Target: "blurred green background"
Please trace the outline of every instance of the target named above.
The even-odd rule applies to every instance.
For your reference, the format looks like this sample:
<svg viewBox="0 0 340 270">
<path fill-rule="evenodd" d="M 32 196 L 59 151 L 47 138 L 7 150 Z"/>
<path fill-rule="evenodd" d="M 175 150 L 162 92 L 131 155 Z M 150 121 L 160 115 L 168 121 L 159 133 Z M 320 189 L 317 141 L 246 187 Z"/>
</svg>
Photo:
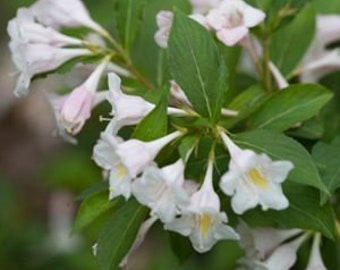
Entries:
<svg viewBox="0 0 340 270">
<path fill-rule="evenodd" d="M 53 135 L 54 123 L 52 112 L 47 104 L 42 90 L 64 87 L 65 76 L 49 77 L 45 80 L 34 82 L 32 92 L 27 98 L 17 99 L 13 97 L 12 91 L 15 80 L 14 71 L 8 48 L 8 38 L 6 30 L 8 20 L 14 17 L 18 6 L 27 6 L 35 1 L 1 0 L 0 5 L 0 79 L 1 83 L 0 90 L 0 270 L 37 270 L 41 269 L 58 270 L 86 270 L 97 269 L 91 247 L 95 242 L 95 233 L 91 232 L 84 235 L 71 234 L 72 224 L 79 202 L 75 199 L 83 190 L 102 181 L 101 171 L 91 160 L 92 148 L 103 126 L 98 120 L 98 115 L 109 110 L 105 106 L 98 108 L 91 120 L 86 126 L 79 137 L 78 146 L 67 145 Z M 192 255 L 182 264 L 170 249 L 168 236 L 158 224 L 151 231 L 146 240 L 129 263 L 129 269 L 135 270 L 164 269 L 234 269 L 234 263 L 240 252 L 236 244 L 227 242 L 219 244 L 207 255 Z M 102 12 L 109 13 L 106 0 L 88 1 L 86 3 L 94 18 L 105 25 L 109 25 L 109 16 L 101 16 Z M 191 255 L 182 253 L 181 258 Z"/>
</svg>

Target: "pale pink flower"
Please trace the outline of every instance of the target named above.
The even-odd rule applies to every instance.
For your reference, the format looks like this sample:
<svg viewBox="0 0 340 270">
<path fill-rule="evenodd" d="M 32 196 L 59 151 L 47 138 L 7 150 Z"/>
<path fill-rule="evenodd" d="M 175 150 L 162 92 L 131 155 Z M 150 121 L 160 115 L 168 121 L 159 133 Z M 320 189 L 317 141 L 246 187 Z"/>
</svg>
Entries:
<svg viewBox="0 0 340 270">
<path fill-rule="evenodd" d="M 96 93 L 98 86 L 100 80 L 102 75 L 105 70 L 108 63 L 106 58 L 93 72 L 85 82 L 81 85 L 74 89 L 71 93 L 66 96 L 58 99 L 60 100 L 59 106 L 54 106 L 55 110 L 59 107 L 59 111 L 56 111 L 57 120 L 60 126 L 64 128 L 67 132 L 73 135 L 77 134 L 81 129 L 87 120 L 90 118 L 92 109 L 96 104 Z M 53 100 L 50 102 L 53 103 Z"/>
<path fill-rule="evenodd" d="M 45 25 L 58 29 L 61 27 L 77 27 L 84 26 L 89 28 L 103 35 L 107 35 L 106 30 L 91 18 L 89 13 L 85 6 L 81 0 L 37 0 L 30 8 L 40 22 Z"/>
<path fill-rule="evenodd" d="M 258 9 L 254 8 L 241 0 L 224 0 L 219 6 L 214 9 L 210 10 L 207 16 L 207 20 L 209 24 L 216 32 L 217 38 L 227 46 L 233 46 L 239 43 L 249 35 L 249 28 L 253 27 L 261 23 L 265 18 L 265 13 Z"/>
<path fill-rule="evenodd" d="M 77 38 L 71 37 L 60 33 L 54 29 L 50 27 L 43 26 L 42 24 L 37 23 L 31 10 L 24 8 L 19 8 L 17 12 L 17 16 L 13 19 L 9 21 L 7 30 L 11 38 L 12 42 L 23 43 L 39 44 L 43 44 L 50 45 L 56 47 L 62 47 L 68 45 L 82 45 L 83 41 Z"/>
<path fill-rule="evenodd" d="M 170 11 L 160 11 L 156 16 L 156 20 L 158 28 L 157 32 L 155 34 L 154 38 L 156 43 L 162 48 L 167 48 L 169 36 L 173 21 L 174 14 Z"/>
</svg>

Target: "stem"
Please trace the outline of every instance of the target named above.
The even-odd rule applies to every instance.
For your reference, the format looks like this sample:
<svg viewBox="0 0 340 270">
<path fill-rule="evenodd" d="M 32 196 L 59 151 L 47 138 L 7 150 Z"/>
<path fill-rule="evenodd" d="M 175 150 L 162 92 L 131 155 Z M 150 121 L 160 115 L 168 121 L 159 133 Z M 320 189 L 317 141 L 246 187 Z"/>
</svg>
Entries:
<svg viewBox="0 0 340 270">
<path fill-rule="evenodd" d="M 254 65 L 259 76 L 261 76 L 263 74 L 263 70 L 259 62 L 259 59 L 257 53 L 256 55 L 256 50 L 255 50 L 252 42 L 250 38 L 249 37 L 248 43 L 247 41 L 244 47 L 249 55 Z"/>
<path fill-rule="evenodd" d="M 272 91 L 272 86 L 271 73 L 269 65 L 270 61 L 269 42 L 268 38 L 266 38 L 263 43 L 263 76 L 265 89 L 266 89 L 268 93 L 271 93 Z"/>
<path fill-rule="evenodd" d="M 117 41 L 111 36 L 111 35 L 107 34 L 103 36 L 105 38 L 111 43 L 113 47 L 120 55 L 125 63 L 126 67 L 131 73 L 141 84 L 148 89 L 152 90 L 153 89 L 153 85 L 145 78 L 140 74 L 138 70 L 134 67 L 132 61 L 130 57 Z"/>
</svg>

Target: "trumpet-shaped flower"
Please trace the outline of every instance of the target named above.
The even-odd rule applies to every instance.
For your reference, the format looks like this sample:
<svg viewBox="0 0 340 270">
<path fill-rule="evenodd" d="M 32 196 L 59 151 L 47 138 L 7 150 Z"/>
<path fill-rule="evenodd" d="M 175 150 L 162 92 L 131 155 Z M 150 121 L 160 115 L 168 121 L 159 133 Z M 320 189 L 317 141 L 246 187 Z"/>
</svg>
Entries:
<svg viewBox="0 0 340 270">
<path fill-rule="evenodd" d="M 36 22 L 33 14 L 31 10 L 26 8 L 19 8 L 17 12 L 17 16 L 13 19 L 9 21 L 7 30 L 13 42 L 20 43 L 42 44 L 46 44 L 57 47 L 60 47 L 68 45 L 80 45 L 84 42 L 82 40 L 65 35 L 60 33 L 52 28 L 43 26 L 43 25 Z"/>
<path fill-rule="evenodd" d="M 180 210 L 186 207 L 189 203 L 189 197 L 183 186 L 184 182 L 184 171 L 185 167 L 181 159 L 175 163 L 160 169 L 154 164 L 153 164 L 145 169 L 141 177 L 136 179 L 133 184 L 133 194 L 140 203 L 147 206 L 152 209 L 152 213 L 159 217 L 160 220 L 165 223 L 171 222 L 177 214 L 180 214 Z"/>
<path fill-rule="evenodd" d="M 268 257 L 269 255 L 274 249 L 287 240 L 296 236 L 302 233 L 302 229 L 290 229 L 286 230 L 270 228 L 259 228 L 253 229 L 249 228 L 247 224 L 242 222 L 236 227 L 237 231 L 240 235 L 241 239 L 239 243 L 241 247 L 245 250 L 246 256 L 249 258 L 257 258 L 262 260 Z"/>
<path fill-rule="evenodd" d="M 280 210 L 287 208 L 289 203 L 282 191 L 281 184 L 287 177 L 290 171 L 295 166 L 289 161 L 272 161 L 266 154 L 257 154 L 250 150 L 243 150 L 234 144 L 225 133 L 221 132 L 221 136 L 225 144 L 229 151 L 230 155 L 229 171 L 224 174 L 221 179 L 220 186 L 224 193 L 230 196 L 233 196 L 231 202 L 233 210 L 238 214 L 242 214 L 247 210 L 256 207 L 259 203 L 264 211 L 270 208 Z"/>
<path fill-rule="evenodd" d="M 109 85 L 109 94 L 108 99 L 112 106 L 112 114 L 114 114 L 111 125 L 112 133 L 116 134 L 121 127 L 129 125 L 133 125 L 137 124 L 148 114 L 154 109 L 155 105 L 146 101 L 142 98 L 138 96 L 128 95 L 124 94 L 121 90 L 121 79 L 114 73 L 110 73 L 108 81 Z"/>
<path fill-rule="evenodd" d="M 317 28 L 315 38 L 312 44 L 303 59 L 301 65 L 299 69 L 299 73 L 301 74 L 301 81 L 306 82 L 315 82 L 324 76 L 330 73 L 340 69 L 340 49 L 327 49 L 327 46 L 334 42 L 340 40 L 340 28 L 339 24 L 340 20 L 340 16 L 336 15 L 326 15 L 322 16 L 317 16 Z"/>
<path fill-rule="evenodd" d="M 297 257 L 297 251 L 309 236 L 308 234 L 303 234 L 303 235 L 287 243 L 281 245 L 276 248 L 266 260 L 249 260 L 247 263 L 250 269 L 259 270 L 289 270 L 295 264 Z"/>
<path fill-rule="evenodd" d="M 227 221 L 227 217 L 225 213 L 220 211 L 220 201 L 218 196 L 214 191 L 212 182 L 213 166 L 212 160 L 210 161 L 208 167 L 202 187 L 190 197 L 190 204 L 187 208 L 182 210 L 182 216 L 165 225 L 165 229 L 177 232 L 183 235 L 189 237 L 195 250 L 201 253 L 205 252 L 211 249 L 216 242 L 220 240 L 227 239 L 238 240 L 239 236 L 230 226 L 226 225 Z"/>
<path fill-rule="evenodd" d="M 158 153 L 163 147 L 182 134 L 181 132 L 177 131 L 156 140 L 148 142 L 143 142 L 139 140 L 133 139 L 123 142 L 118 138 L 108 133 L 102 133 L 101 138 L 94 148 L 94 159 L 98 165 L 105 169 L 110 171 L 109 181 L 110 183 L 110 199 L 120 195 L 123 195 L 127 200 L 131 194 L 131 187 L 132 179 L 136 178 L 147 166 L 151 164 Z"/>
<path fill-rule="evenodd" d="M 258 9 L 256 9 L 241 0 L 224 0 L 219 6 L 214 9 L 210 10 L 207 15 L 207 19 L 208 23 L 216 32 L 217 38 L 227 46 L 233 46 L 237 44 L 247 37 L 249 33 L 249 28 L 253 27 L 259 24 L 263 21 L 265 17 L 265 13 Z"/>
<path fill-rule="evenodd" d="M 69 133 L 73 135 L 77 134 L 81 129 L 87 120 L 90 118 L 92 109 L 96 105 L 96 93 L 100 79 L 102 75 L 106 68 L 108 61 L 104 60 L 93 72 L 89 77 L 84 83 L 73 90 L 70 94 L 65 97 L 59 98 L 59 102 L 59 106 L 54 106 L 55 109 L 57 109 L 56 114 L 58 123 Z M 53 103 L 58 104 L 58 103 L 52 101 L 50 102 Z"/>
<path fill-rule="evenodd" d="M 50 26 L 57 29 L 61 27 L 77 27 L 84 26 L 89 28 L 101 34 L 106 35 L 106 30 L 91 18 L 88 11 L 81 0 L 39 0 L 30 7 L 30 8 L 40 22 L 45 25 Z"/>
<path fill-rule="evenodd" d="M 59 48 L 44 44 L 25 44 L 13 42 L 10 42 L 10 47 L 12 54 L 12 58 L 20 74 L 14 91 L 15 95 L 20 96 L 28 95 L 31 80 L 35 75 L 43 73 L 54 70 L 67 61 L 80 56 L 88 55 L 92 54 L 89 50 L 85 49 L 77 49 Z"/>
<path fill-rule="evenodd" d="M 320 251 L 320 246 L 321 236 L 319 233 L 314 236 L 314 238 L 312 248 L 308 264 L 306 270 L 327 270 L 323 262 Z"/>
</svg>

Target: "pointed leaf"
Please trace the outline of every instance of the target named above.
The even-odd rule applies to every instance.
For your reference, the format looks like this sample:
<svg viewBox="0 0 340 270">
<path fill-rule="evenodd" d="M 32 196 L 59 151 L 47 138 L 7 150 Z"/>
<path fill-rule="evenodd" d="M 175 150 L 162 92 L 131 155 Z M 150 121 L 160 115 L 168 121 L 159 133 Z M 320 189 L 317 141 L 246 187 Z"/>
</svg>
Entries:
<svg viewBox="0 0 340 270">
<path fill-rule="evenodd" d="M 227 69 L 215 43 L 210 33 L 203 27 L 193 20 L 189 18 L 184 14 L 180 12 L 176 12 L 170 36 L 168 52 L 170 68 L 173 78 L 181 87 L 194 107 L 194 109 L 202 115 L 214 121 L 220 116 L 220 112 L 225 96 L 227 79 Z"/>
<path fill-rule="evenodd" d="M 147 208 L 138 204 L 135 199 L 131 199 L 126 204 L 113 214 L 104 229 L 98 241 L 97 260 L 101 270 L 116 270 L 121 261 L 125 257 L 133 243 L 140 227 L 140 226 L 146 217 L 148 212 Z"/>
<path fill-rule="evenodd" d="M 320 172 L 321 178 L 325 185 L 332 195 L 340 186 L 340 136 L 339 136 L 329 144 L 322 142 L 317 143 L 313 149 L 312 153 L 313 157 L 316 161 Z M 330 197 L 322 193 L 322 197 L 323 203 Z"/>
<path fill-rule="evenodd" d="M 310 3 L 300 12 L 290 24 L 283 28 L 273 35 L 270 48 L 272 61 L 276 64 L 279 69 L 284 75 L 288 75 L 299 63 L 303 57 L 306 51 L 309 47 L 314 36 L 315 30 L 315 21 L 316 15 L 313 7 Z"/>
<path fill-rule="evenodd" d="M 161 137 L 167 134 L 168 121 L 167 114 L 167 98 L 165 94 L 164 94 L 157 106 L 139 123 L 134 132 L 133 137 L 145 141 L 150 141 Z"/>
<path fill-rule="evenodd" d="M 318 231 L 327 237 L 334 240 L 335 238 L 335 217 L 330 204 L 326 204 L 320 207 L 318 192 L 308 187 L 294 184 L 290 184 L 284 186 L 284 192 L 288 199 L 290 204 L 288 209 L 281 211 L 270 211 L 267 213 L 282 225 L 292 228 L 302 228 L 302 229 Z"/>
<path fill-rule="evenodd" d="M 289 87 L 275 94 L 265 102 L 265 103 L 258 112 L 250 118 L 249 124 L 253 127 L 271 129 L 279 131 L 282 131 L 291 127 L 295 124 L 301 122 L 310 118 L 319 112 L 322 107 L 332 98 L 332 93 L 323 87 L 311 84 L 297 84 Z"/>
<path fill-rule="evenodd" d="M 100 216 L 112 209 L 121 205 L 121 199 L 109 200 L 109 195 L 107 191 L 103 191 L 99 192 L 93 194 L 85 199 L 81 205 L 78 211 L 73 228 L 72 232 L 78 232 L 85 228 L 94 221 Z"/>
</svg>

